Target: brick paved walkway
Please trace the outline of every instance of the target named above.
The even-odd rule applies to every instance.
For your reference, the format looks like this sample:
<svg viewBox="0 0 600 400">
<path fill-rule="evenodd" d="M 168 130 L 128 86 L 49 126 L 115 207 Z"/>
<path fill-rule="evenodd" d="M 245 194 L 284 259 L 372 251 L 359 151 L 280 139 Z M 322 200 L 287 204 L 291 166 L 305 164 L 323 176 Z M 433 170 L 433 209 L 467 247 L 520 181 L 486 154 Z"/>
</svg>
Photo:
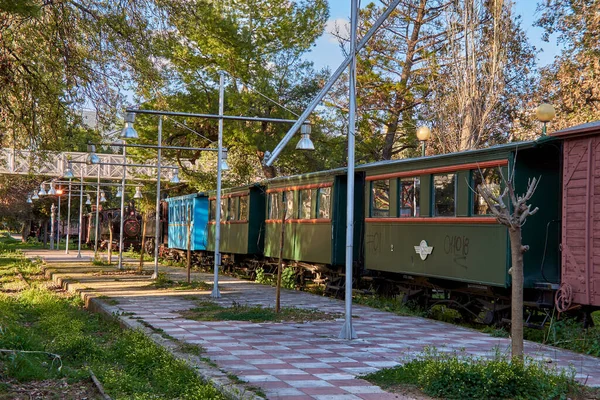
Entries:
<svg viewBox="0 0 600 400">
<path fill-rule="evenodd" d="M 399 398 L 355 376 L 396 365 L 421 353 L 426 346 L 433 346 L 439 351 L 457 351 L 476 356 L 492 356 L 498 351 L 509 355 L 510 341 L 504 338 L 495 338 L 480 332 L 445 323 L 417 317 L 405 317 L 356 305 L 353 310 L 353 322 L 359 338 L 352 341 L 337 339 L 342 324 L 341 320 L 303 323 L 253 323 L 229 321 L 215 322 L 200 322 L 183 319 L 177 312 L 195 307 L 195 302 L 189 298 L 128 297 L 120 300 L 119 308 L 126 312 L 132 312 L 156 328 L 160 328 L 175 338 L 203 346 L 207 356 L 222 368 L 264 389 L 270 399 L 340 399 L 386 399 Z M 581 381 L 593 386 L 600 386 L 600 364 L 597 358 L 528 342 L 525 347 L 528 356 L 562 367 L 572 365 Z M 224 277 L 220 281 L 222 297 L 217 302 L 224 306 L 231 306 L 232 302 L 254 305 L 274 306 L 274 288 Z M 317 309 L 324 312 L 343 313 L 345 304 L 341 301 L 296 291 L 282 291 L 282 306 L 290 306 Z M 211 280 L 211 275 L 203 275 L 207 282 Z M 199 296 L 208 300 L 208 295 Z"/>
<path fill-rule="evenodd" d="M 224 370 L 263 389 L 269 398 L 290 400 L 301 399 L 337 400 L 364 399 L 409 399 L 414 397 L 388 393 L 357 376 L 395 365 L 421 354 L 426 346 L 434 347 L 441 352 L 458 352 L 481 357 L 493 356 L 497 352 L 509 354 L 510 344 L 508 339 L 492 337 L 477 331 L 437 321 L 415 317 L 404 317 L 362 306 L 353 306 L 353 323 L 359 338 L 351 341 L 337 339 L 343 320 L 319 321 L 304 323 L 253 323 L 233 321 L 203 322 L 184 319 L 178 311 L 194 308 L 198 300 L 210 300 L 209 292 L 160 290 L 148 287 L 150 277 L 121 275 L 118 280 L 110 275 L 93 275 L 86 268 L 62 266 L 58 275 L 69 276 L 87 293 L 95 292 L 117 300 L 118 309 L 178 339 L 205 347 L 207 356 Z M 600 359 L 530 342 L 526 342 L 525 349 L 529 356 L 560 368 L 574 368 L 580 381 L 591 386 L 600 386 Z M 252 305 L 274 306 L 275 288 L 223 276 L 220 280 L 221 298 L 216 301 L 223 306 L 231 306 L 233 302 Z M 314 309 L 329 313 L 343 314 L 345 302 L 302 292 L 283 290 L 282 305 Z M 182 269 L 162 268 L 183 281 L 185 273 Z M 193 279 L 212 282 L 212 274 L 193 273 Z M 37 254 L 49 260 L 45 254 Z"/>
</svg>

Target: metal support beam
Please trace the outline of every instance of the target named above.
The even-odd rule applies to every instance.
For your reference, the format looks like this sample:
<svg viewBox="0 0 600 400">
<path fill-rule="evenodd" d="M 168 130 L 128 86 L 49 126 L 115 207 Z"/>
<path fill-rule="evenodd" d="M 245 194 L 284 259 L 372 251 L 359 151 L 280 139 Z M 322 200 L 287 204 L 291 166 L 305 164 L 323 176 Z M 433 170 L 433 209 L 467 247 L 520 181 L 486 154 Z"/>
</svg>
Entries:
<svg viewBox="0 0 600 400">
<path fill-rule="evenodd" d="M 118 270 L 123 270 L 123 244 L 124 222 L 124 209 L 125 197 L 126 173 L 127 167 L 123 167 L 123 172 L 121 188 L 121 193 L 120 216 L 120 228 L 119 245 Z M 123 159 L 126 160 L 126 147 L 123 147 Z"/>
<path fill-rule="evenodd" d="M 163 146 L 140 144 L 134 144 L 116 143 L 112 143 L 108 146 L 121 147 L 144 148 L 158 149 L 169 150 L 179 150 L 202 151 L 219 151 L 215 148 L 198 148 L 194 147 L 174 146 Z"/>
<path fill-rule="evenodd" d="M 70 230 L 71 210 L 71 179 L 69 179 L 69 188 L 68 201 L 67 224 L 66 243 L 65 254 L 69 254 L 69 250 Z"/>
<path fill-rule="evenodd" d="M 162 134 L 163 116 L 159 116 L 158 127 L 158 133 L 157 142 L 159 147 L 157 151 L 157 178 L 155 218 L 155 232 L 154 255 L 154 272 L 151 279 L 158 279 L 158 267 L 159 263 L 158 258 L 159 242 L 160 234 L 159 236 L 160 220 L 159 216 L 160 212 L 160 198 L 161 176 L 161 156 L 162 154 L 160 146 L 162 146 Z M 141 252 L 145 251 L 141 248 Z"/>
<path fill-rule="evenodd" d="M 126 109 L 126 112 L 130 112 L 138 114 L 145 114 L 169 116 L 175 116 L 190 117 L 211 119 L 228 120 L 241 121 L 270 122 L 283 123 L 281 122 L 291 123 L 295 123 L 296 120 L 281 119 L 261 117 L 234 116 L 224 115 L 220 113 L 219 115 L 209 114 L 192 113 L 180 112 L 175 112 L 151 110 L 131 109 Z"/>
<path fill-rule="evenodd" d="M 356 44 L 358 13 L 358 0 L 351 0 L 351 21 L 350 44 L 350 52 L 352 56 L 352 60 L 350 64 L 349 79 L 349 111 L 347 171 L 347 208 L 346 231 L 345 274 L 345 321 L 338 338 L 350 340 L 358 337 L 352 325 L 352 305 L 353 263 L 353 240 L 354 218 L 354 182 L 356 114 Z"/>
<path fill-rule="evenodd" d="M 289 130 L 273 151 L 268 159 L 265 163 L 266 166 L 271 166 L 297 131 L 322 100 L 352 61 L 357 52 L 359 52 L 379 28 L 400 2 L 402 0 L 393 0 L 389 5 L 385 12 L 378 18 L 370 29 L 356 46 L 353 52 L 351 51 L 349 55 L 338 68 L 325 84 L 321 90 L 308 106 L 299 118 Z"/>
<path fill-rule="evenodd" d="M 223 118 L 220 118 L 218 122 L 218 149 L 217 172 L 216 205 L 215 228 L 215 243 L 214 266 L 214 279 L 211 297 L 216 298 L 221 297 L 218 285 L 219 281 L 219 268 L 221 264 L 220 243 L 220 235 L 221 229 L 220 225 L 222 177 L 222 151 L 223 129 Z M 223 117 L 224 109 L 224 72 L 220 71 L 219 101 L 219 116 Z"/>
</svg>

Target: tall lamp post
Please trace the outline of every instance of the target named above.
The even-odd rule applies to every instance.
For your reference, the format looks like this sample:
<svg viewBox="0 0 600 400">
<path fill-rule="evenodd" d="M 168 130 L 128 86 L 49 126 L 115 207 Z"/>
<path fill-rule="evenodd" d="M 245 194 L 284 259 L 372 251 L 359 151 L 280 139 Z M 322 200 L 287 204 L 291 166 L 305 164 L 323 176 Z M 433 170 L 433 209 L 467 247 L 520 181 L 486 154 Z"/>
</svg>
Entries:
<svg viewBox="0 0 600 400">
<path fill-rule="evenodd" d="M 555 109 L 551 104 L 547 103 L 541 103 L 536 110 L 536 115 L 537 119 L 543 123 L 542 136 L 546 136 L 547 126 L 546 128 L 547 123 L 553 120 L 555 116 Z"/>
<path fill-rule="evenodd" d="M 431 131 L 429 127 L 425 126 L 421 126 L 417 129 L 416 134 L 417 138 L 421 143 L 421 153 L 422 157 L 425 157 L 426 143 L 430 138 L 431 134 Z"/>
</svg>

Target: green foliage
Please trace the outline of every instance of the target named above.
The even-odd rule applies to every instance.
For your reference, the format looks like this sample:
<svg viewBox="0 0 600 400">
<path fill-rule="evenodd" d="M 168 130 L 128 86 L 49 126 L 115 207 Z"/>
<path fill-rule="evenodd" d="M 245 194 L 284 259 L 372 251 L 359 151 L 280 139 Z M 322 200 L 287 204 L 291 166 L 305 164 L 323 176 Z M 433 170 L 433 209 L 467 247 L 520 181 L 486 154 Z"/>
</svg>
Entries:
<svg viewBox="0 0 600 400">
<path fill-rule="evenodd" d="M 401 366 L 383 370 L 364 376 L 363 378 L 384 388 L 397 385 L 417 385 L 426 395 L 451 399 L 548 399 L 565 398 L 571 394 L 580 392 L 582 387 L 574 380 L 575 371 L 566 372 L 553 369 L 529 359 L 524 361 L 510 360 L 498 354 L 490 359 L 464 357 L 457 354 L 445 354 L 429 349 L 420 357 Z"/>
<path fill-rule="evenodd" d="M 281 286 L 284 288 L 289 289 L 295 289 L 296 285 L 296 279 L 295 272 L 293 268 L 294 267 L 287 267 L 283 269 L 282 274 Z"/>
<path fill-rule="evenodd" d="M 270 285 L 274 285 L 276 283 L 275 282 L 274 278 L 270 275 L 266 275 L 263 268 L 261 267 L 260 267 L 256 269 L 256 274 L 255 281 L 262 284 Z"/>
<path fill-rule="evenodd" d="M 168 275 L 164 272 L 159 272 L 157 279 L 150 285 L 156 288 L 171 288 L 177 290 L 204 290 L 202 291 L 212 290 L 213 286 L 212 284 L 209 284 L 203 281 L 192 281 L 188 284 L 187 281 L 177 281 L 170 279 Z"/>
<path fill-rule="evenodd" d="M 524 334 L 525 339 L 547 344 L 581 353 L 592 355 L 598 357 L 600 356 L 600 328 L 597 324 L 591 328 L 584 329 L 582 323 L 573 318 L 565 318 L 557 321 L 555 320 L 543 330 L 535 329 L 525 329 Z"/>
<path fill-rule="evenodd" d="M 368 295 L 356 294 L 353 299 L 356 303 L 379 309 L 386 311 L 392 312 L 398 315 L 423 316 L 426 316 L 426 312 L 415 304 L 411 303 L 403 303 L 399 297 L 390 298 L 390 297 Z"/>
<path fill-rule="evenodd" d="M 202 382 L 192 369 L 185 362 L 176 359 L 164 348 L 157 345 L 139 331 L 122 331 L 116 321 L 107 321 L 97 314 L 90 314 L 84 309 L 81 297 L 57 295 L 46 288 L 43 281 L 31 278 L 40 273 L 39 265 L 23 259 L 18 255 L 4 252 L 0 257 L 0 276 L 21 279 L 7 271 L 15 268 L 32 286 L 13 295 L 0 294 L 0 348 L 30 351 L 43 351 L 60 354 L 63 365 L 61 369 L 59 361 L 45 354 L 17 353 L 0 353 L 0 376 L 22 382 L 36 380 L 65 378 L 72 383 L 89 378 L 86 365 L 91 368 L 103 384 L 109 395 L 114 398 L 143 399 L 196 399 L 201 398 L 220 399 L 224 398 L 215 388 Z"/>
</svg>

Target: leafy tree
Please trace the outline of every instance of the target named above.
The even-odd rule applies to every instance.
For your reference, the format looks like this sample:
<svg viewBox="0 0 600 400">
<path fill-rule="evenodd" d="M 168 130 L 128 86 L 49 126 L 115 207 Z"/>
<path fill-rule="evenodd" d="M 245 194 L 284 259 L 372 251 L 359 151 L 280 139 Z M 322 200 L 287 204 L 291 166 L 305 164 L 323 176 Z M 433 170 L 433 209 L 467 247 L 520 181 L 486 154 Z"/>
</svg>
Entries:
<svg viewBox="0 0 600 400">
<path fill-rule="evenodd" d="M 320 88 L 325 73 L 315 73 L 310 63 L 302 61 L 301 57 L 321 34 L 328 16 L 327 4 L 324 0 L 299 2 L 255 0 L 213 2 L 198 0 L 197 1 L 164 3 L 168 18 L 169 29 L 154 37 L 154 48 L 159 49 L 158 57 L 164 66 L 162 73 L 164 87 L 154 89 L 153 100 L 144 103 L 143 107 L 218 114 L 218 72 L 228 72 L 225 99 L 225 114 L 291 119 L 296 116 L 276 103 L 298 113 Z M 242 184 L 277 175 L 280 171 L 272 167 L 262 167 L 263 154 L 274 147 L 289 128 L 289 124 L 225 122 L 224 145 L 229 148 L 229 163 L 233 171 L 226 175 L 229 184 Z M 215 147 L 217 136 L 217 121 L 192 118 L 177 118 L 178 123 L 166 118 L 162 124 L 166 144 L 202 147 Z M 195 181 L 197 188 L 214 188 L 215 153 L 186 154 L 165 152 L 164 156 L 176 159 L 191 158 L 195 167 L 181 163 L 182 170 Z M 286 174 L 326 167 L 326 150 L 321 146 L 320 153 L 308 155 L 287 150 L 278 165 Z M 141 116 L 136 125 L 144 141 L 156 142 L 156 117 Z M 313 129 L 313 140 L 322 141 L 328 140 L 320 131 L 317 123 Z M 154 153 L 138 152 L 141 158 L 152 158 Z M 320 122 L 317 114 L 313 122 Z M 198 133 L 192 133 L 187 127 Z"/>
<path fill-rule="evenodd" d="M 551 65 L 540 70 L 541 78 L 539 96 L 539 101 L 546 100 L 553 104 L 557 112 L 557 117 L 552 124 L 553 128 L 558 129 L 599 119 L 600 115 L 600 21 L 598 13 L 600 6 L 600 0 L 546 0 L 539 5 L 538 9 L 542 14 L 536 24 L 546 30 L 545 40 L 549 41 L 550 34 L 558 33 L 558 43 L 564 49 Z"/>
<path fill-rule="evenodd" d="M 415 148 L 415 118 L 419 106 L 426 102 L 431 91 L 429 77 L 436 70 L 435 54 L 445 45 L 446 33 L 441 27 L 443 11 L 452 3 L 444 0 L 403 0 L 396 8 L 378 31 L 361 52 L 357 60 L 357 79 L 358 121 L 357 160 L 364 161 L 394 158 L 407 149 Z M 387 7 L 387 3 L 380 7 L 371 2 L 359 12 L 359 37 L 365 34 Z M 347 117 L 347 80 L 343 79 L 329 99 L 329 104 L 335 107 L 339 120 L 344 121 Z M 338 26 L 336 34 L 340 42 L 342 49 L 346 48 L 349 38 Z"/>
<path fill-rule="evenodd" d="M 156 8 L 151 1 L 117 0 L 65 0 L 42 2 L 27 0 L 10 1 L 2 0 L 0 5 L 0 79 L 3 89 L 0 93 L 0 143 L 17 147 L 64 149 L 70 146 L 69 134 L 80 125 L 81 120 L 76 110 L 84 105 L 95 107 L 99 112 L 100 119 L 107 125 L 113 120 L 122 98 L 118 91 L 132 78 L 146 84 L 157 78 L 147 42 L 148 33 L 154 21 L 150 13 Z"/>
<path fill-rule="evenodd" d="M 434 132 L 432 139 L 436 153 L 454 152 L 487 146 L 509 140 L 508 132 L 514 129 L 515 120 L 521 115 L 531 97 L 533 78 L 531 72 L 534 65 L 534 50 L 528 43 L 518 18 L 514 16 L 512 1 L 498 0 L 489 1 L 475 0 L 461 0 L 445 10 L 445 29 L 447 33 L 447 44 L 437 56 L 438 70 L 432 75 L 430 86 L 434 92 L 428 103 L 422 110 L 424 117 L 431 121 Z"/>
</svg>

